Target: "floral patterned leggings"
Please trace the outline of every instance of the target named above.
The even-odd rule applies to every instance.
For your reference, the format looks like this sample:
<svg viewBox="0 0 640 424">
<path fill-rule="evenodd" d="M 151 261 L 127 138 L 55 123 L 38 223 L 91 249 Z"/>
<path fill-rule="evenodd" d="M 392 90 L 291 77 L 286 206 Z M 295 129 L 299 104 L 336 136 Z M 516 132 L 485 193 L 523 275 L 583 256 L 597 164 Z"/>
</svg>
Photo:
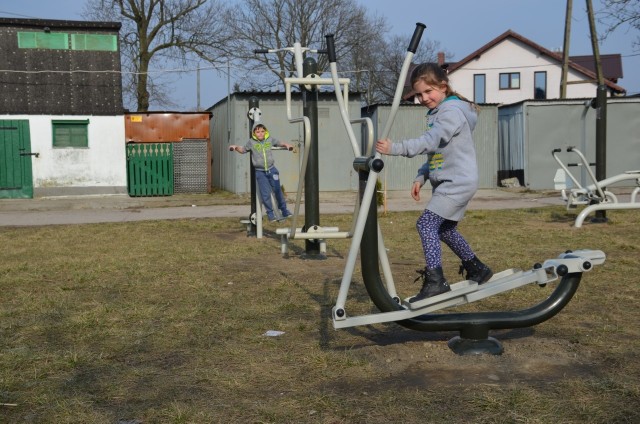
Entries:
<svg viewBox="0 0 640 424">
<path fill-rule="evenodd" d="M 440 240 L 444 242 L 460 259 L 465 260 L 473 259 L 474 253 L 468 243 L 457 230 L 457 222 L 445 219 L 434 213 L 426 209 L 417 221 L 416 226 L 418 232 L 422 243 L 427 269 L 431 269 L 442 266 L 442 252 Z"/>
</svg>

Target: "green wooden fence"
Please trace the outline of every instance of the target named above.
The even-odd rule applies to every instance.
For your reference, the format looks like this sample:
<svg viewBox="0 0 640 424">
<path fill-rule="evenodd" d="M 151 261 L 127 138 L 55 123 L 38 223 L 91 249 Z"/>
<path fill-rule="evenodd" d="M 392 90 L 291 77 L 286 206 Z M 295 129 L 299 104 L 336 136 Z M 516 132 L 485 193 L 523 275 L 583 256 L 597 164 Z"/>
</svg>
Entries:
<svg viewBox="0 0 640 424">
<path fill-rule="evenodd" d="M 173 154 L 173 143 L 140 143 L 140 144 L 127 144 L 127 182 L 129 195 L 133 197 L 167 196 L 173 195 L 174 189 Z"/>
</svg>

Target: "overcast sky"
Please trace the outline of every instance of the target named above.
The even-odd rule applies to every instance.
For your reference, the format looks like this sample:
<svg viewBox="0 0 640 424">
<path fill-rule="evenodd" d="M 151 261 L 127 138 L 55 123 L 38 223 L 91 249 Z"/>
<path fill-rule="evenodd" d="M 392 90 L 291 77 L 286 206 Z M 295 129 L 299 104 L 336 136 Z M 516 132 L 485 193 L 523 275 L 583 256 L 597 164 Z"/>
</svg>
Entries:
<svg viewBox="0 0 640 424">
<path fill-rule="evenodd" d="M 422 37 L 438 41 L 442 47 L 453 54 L 452 62 L 461 59 L 509 29 L 550 50 L 559 49 L 563 47 L 566 2 L 561 0 L 387 0 L 356 0 L 368 8 L 371 13 L 385 16 L 391 27 L 391 33 L 406 36 L 408 41 L 418 21 L 428 26 Z M 0 0 L 0 17 L 82 20 L 83 0 Z M 632 42 L 640 36 L 638 31 L 619 30 L 599 46 L 600 54 L 620 53 L 622 57 L 624 77 L 617 82 L 631 94 L 640 94 L 640 51 L 633 52 Z M 574 0 L 571 33 L 570 55 L 591 55 L 592 51 L 585 1 Z M 207 70 L 201 72 L 201 106 L 207 108 L 227 95 L 227 77 L 223 71 Z M 196 75 L 195 66 L 183 72 L 172 74 L 176 79 L 174 97 L 179 105 L 179 110 L 193 110 L 197 102 Z M 600 7 L 600 0 L 592 0 L 596 12 Z M 597 23 L 599 34 L 605 30 Z M 231 68 L 231 86 L 235 82 Z"/>
</svg>

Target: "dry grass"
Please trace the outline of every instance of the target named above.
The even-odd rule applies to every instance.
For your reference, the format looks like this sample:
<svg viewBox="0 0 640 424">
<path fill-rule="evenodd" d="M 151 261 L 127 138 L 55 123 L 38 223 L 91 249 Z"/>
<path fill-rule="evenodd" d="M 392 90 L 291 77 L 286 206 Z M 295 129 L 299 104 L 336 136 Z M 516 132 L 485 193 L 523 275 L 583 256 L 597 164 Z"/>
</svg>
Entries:
<svg viewBox="0 0 640 424">
<path fill-rule="evenodd" d="M 0 336 L 0 421 L 10 423 L 354 423 L 421 422 L 444 423 L 631 423 L 640 422 L 639 297 L 640 216 L 637 211 L 609 212 L 610 223 L 575 229 L 562 207 L 524 210 L 469 212 L 460 229 L 483 259 L 495 269 L 525 268 L 570 249 L 589 248 L 606 251 L 607 263 L 584 275 L 580 289 L 570 304 L 556 317 L 531 329 L 495 332 L 506 348 L 502 356 L 460 357 L 450 351 L 445 342 L 455 334 L 423 333 L 388 324 L 334 331 L 330 319 L 350 242 L 330 240 L 327 260 L 301 260 L 302 242 L 293 242 L 291 258 L 281 258 L 279 240 L 269 231 L 264 239 L 247 238 L 245 230 L 235 219 L 212 219 L 0 229 L 3 257 L 0 266 Z M 414 228 L 417 213 L 391 213 L 379 218 L 397 284 L 403 295 L 414 293 L 414 270 L 421 266 L 420 247 Z M 530 306 L 548 295 L 553 286 L 541 289 L 532 285 L 466 307 L 481 310 L 508 310 Z M 356 272 L 347 306 L 364 312 L 373 310 Z M 322 224 L 349 228 L 349 216 L 322 216 Z M 459 265 L 445 249 L 445 271 L 452 281 Z M 281 337 L 265 337 L 267 330 L 285 331 Z"/>
</svg>

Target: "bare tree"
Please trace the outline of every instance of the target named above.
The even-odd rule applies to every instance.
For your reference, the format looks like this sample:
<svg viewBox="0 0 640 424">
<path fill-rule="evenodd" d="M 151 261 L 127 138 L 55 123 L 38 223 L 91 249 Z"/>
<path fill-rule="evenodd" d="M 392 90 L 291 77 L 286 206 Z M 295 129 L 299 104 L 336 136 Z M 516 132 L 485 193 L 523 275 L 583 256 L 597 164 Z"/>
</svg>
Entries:
<svg viewBox="0 0 640 424">
<path fill-rule="evenodd" d="M 90 19 L 122 21 L 120 37 L 121 43 L 122 66 L 125 73 L 123 77 L 123 91 L 136 106 L 137 111 L 148 111 L 151 102 L 160 105 L 172 104 L 162 89 L 165 82 L 162 77 L 154 78 L 149 72 L 152 63 L 185 63 L 192 58 L 197 58 L 214 65 L 219 65 L 226 61 L 227 32 L 223 16 L 223 6 L 215 0 L 89 0 L 85 6 L 84 16 Z"/>
<path fill-rule="evenodd" d="M 619 28 L 628 27 L 640 32 L 640 0 L 603 0 L 601 10 L 597 13 L 599 17 L 599 21 L 607 27 L 603 38 Z M 633 44 L 635 50 L 640 50 L 640 34 Z"/>
<path fill-rule="evenodd" d="M 234 35 L 229 48 L 232 56 L 245 70 L 250 77 L 245 79 L 244 85 L 250 84 L 266 87 L 279 83 L 283 83 L 285 78 L 296 75 L 296 68 L 294 58 L 290 53 L 284 52 L 260 55 L 253 54 L 256 49 L 279 49 L 293 46 L 295 42 L 311 49 L 324 49 L 326 35 L 334 34 L 336 42 L 336 53 L 341 68 L 348 69 L 353 65 L 349 60 L 357 56 L 355 52 L 367 45 L 379 43 L 386 32 L 386 22 L 383 18 L 367 16 L 365 7 L 359 5 L 353 0 L 245 0 L 233 9 L 227 16 L 228 26 Z M 328 66 L 326 55 L 318 55 L 317 59 L 319 72 L 325 71 Z"/>
<path fill-rule="evenodd" d="M 270 54 L 255 54 L 254 50 L 279 49 L 293 46 L 295 42 L 311 49 L 325 49 L 325 36 L 332 33 L 335 38 L 337 59 L 341 76 L 351 78 L 351 88 L 365 94 L 365 103 L 389 101 L 393 98 L 395 88 L 413 28 L 408 28 L 410 32 L 406 38 L 397 36 L 387 38 L 388 26 L 385 17 L 367 14 L 367 9 L 352 0 L 243 0 L 225 17 L 233 36 L 228 49 L 242 75 L 240 86 L 246 89 L 266 88 L 276 86 L 282 87 L 285 78 L 296 76 L 295 58 L 287 51 Z M 434 60 L 440 43 L 424 39 L 414 59 L 419 62 Z M 326 55 L 317 55 L 318 73 L 327 72 L 328 64 Z"/>
<path fill-rule="evenodd" d="M 411 38 L 411 34 L 404 36 L 400 36 L 396 35 L 391 37 L 378 48 L 372 52 L 370 58 L 375 60 L 375 69 L 370 74 L 367 103 L 384 102 L 388 102 L 393 99 L 400 74 L 406 55 L 409 42 Z M 413 63 L 433 62 L 437 61 L 437 56 L 438 52 L 443 52 L 447 56 L 451 56 L 449 53 L 442 50 L 438 41 L 427 39 L 426 32 L 413 58 Z M 407 84 L 409 79 L 407 76 Z"/>
</svg>

